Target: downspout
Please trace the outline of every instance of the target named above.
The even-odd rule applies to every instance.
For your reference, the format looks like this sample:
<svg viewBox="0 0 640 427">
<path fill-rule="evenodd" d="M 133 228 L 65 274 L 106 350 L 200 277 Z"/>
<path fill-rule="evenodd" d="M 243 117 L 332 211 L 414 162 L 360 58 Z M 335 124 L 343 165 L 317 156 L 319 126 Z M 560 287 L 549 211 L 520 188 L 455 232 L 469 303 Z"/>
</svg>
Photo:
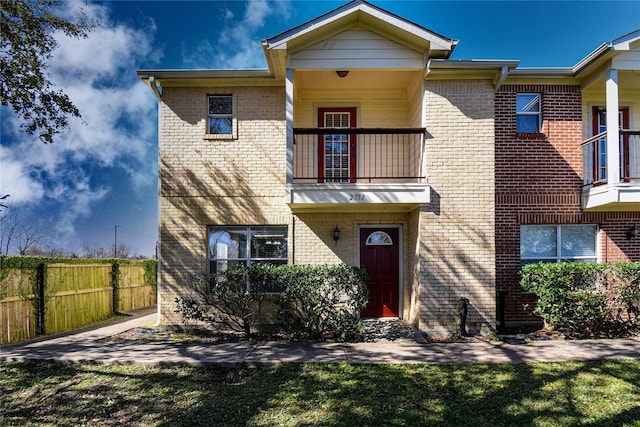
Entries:
<svg viewBox="0 0 640 427">
<path fill-rule="evenodd" d="M 163 101 L 162 100 L 161 97 L 163 96 L 162 95 L 160 91 L 158 83 L 154 75 L 150 75 L 152 76 L 149 76 L 149 84 L 151 88 L 155 94 L 159 102 Z"/>
<path fill-rule="evenodd" d="M 498 92 L 500 88 L 506 79 L 509 71 L 508 66 L 503 66 L 501 69 L 500 75 L 499 75 L 494 84 L 494 92 Z"/>
<path fill-rule="evenodd" d="M 162 296 L 161 292 L 162 284 L 161 276 L 162 260 L 161 226 L 160 221 L 158 224 L 158 238 L 156 242 L 156 261 L 157 265 L 156 286 L 157 316 L 156 320 L 157 324 L 162 324 L 162 318 L 161 306 Z M 160 132 L 161 126 L 160 121 L 161 119 L 160 112 L 162 101 L 162 95 L 157 81 L 154 75 L 149 75 L 149 85 L 158 99 L 157 116 L 158 140 L 158 146 L 157 157 L 158 165 L 161 165 L 160 152 L 161 133 Z M 158 173 L 158 187 L 157 210 L 158 218 L 160 218 L 161 212 L 161 205 L 162 201 L 160 195 L 161 175 L 159 170 Z"/>
</svg>

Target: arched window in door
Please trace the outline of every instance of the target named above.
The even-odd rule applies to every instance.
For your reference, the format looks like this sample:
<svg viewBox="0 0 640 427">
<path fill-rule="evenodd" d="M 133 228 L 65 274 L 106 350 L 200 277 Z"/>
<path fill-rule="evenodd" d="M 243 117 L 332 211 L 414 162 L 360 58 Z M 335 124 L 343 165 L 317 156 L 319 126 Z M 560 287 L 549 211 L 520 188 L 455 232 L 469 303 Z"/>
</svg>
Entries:
<svg viewBox="0 0 640 427">
<path fill-rule="evenodd" d="M 369 235 L 366 241 L 366 245 L 370 245 L 389 246 L 394 244 L 390 236 L 386 232 L 380 231 L 375 231 Z"/>
</svg>

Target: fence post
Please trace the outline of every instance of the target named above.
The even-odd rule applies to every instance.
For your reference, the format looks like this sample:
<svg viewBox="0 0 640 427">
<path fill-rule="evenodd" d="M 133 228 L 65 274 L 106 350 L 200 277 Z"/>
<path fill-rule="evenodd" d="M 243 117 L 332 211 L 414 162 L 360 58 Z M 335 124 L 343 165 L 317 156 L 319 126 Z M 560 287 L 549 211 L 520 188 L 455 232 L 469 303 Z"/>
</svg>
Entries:
<svg viewBox="0 0 640 427">
<path fill-rule="evenodd" d="M 45 291 L 47 279 L 47 264 L 43 263 L 40 263 L 37 268 L 35 292 L 37 303 L 37 311 L 36 334 L 43 335 L 46 333 L 45 328 L 45 307 L 46 303 L 45 298 Z"/>
<path fill-rule="evenodd" d="M 111 282 L 113 294 L 113 315 L 119 314 L 120 297 L 119 288 L 119 278 L 120 274 L 119 263 L 116 259 L 112 263 L 112 280 Z"/>
</svg>

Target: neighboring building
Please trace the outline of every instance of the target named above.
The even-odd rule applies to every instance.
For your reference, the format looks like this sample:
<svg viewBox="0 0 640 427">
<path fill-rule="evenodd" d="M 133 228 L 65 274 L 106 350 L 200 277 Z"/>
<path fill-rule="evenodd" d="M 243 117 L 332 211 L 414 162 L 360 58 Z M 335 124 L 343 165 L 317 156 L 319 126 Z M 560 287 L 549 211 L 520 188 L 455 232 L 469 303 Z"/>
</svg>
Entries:
<svg viewBox="0 0 640 427">
<path fill-rule="evenodd" d="M 517 274 L 522 264 L 539 260 L 640 261 L 640 132 L 628 130 L 640 125 L 640 30 L 600 47 L 572 69 L 520 69 L 515 61 L 449 60 L 457 42 L 360 0 L 353 1 L 320 17 L 262 42 L 268 70 L 146 70 L 137 72 L 159 98 L 160 221 L 160 314 L 163 323 L 180 323 L 174 299 L 185 294 L 185 279 L 191 273 L 220 271 L 238 263 L 266 262 L 298 264 L 341 263 L 366 266 L 372 279 L 371 299 L 364 316 L 397 316 L 415 322 L 425 332 L 447 332 L 458 321 L 460 297 L 469 299 L 468 329 L 487 332 L 503 320 L 507 325 L 536 320 L 521 308 L 532 299 L 519 288 Z"/>
</svg>

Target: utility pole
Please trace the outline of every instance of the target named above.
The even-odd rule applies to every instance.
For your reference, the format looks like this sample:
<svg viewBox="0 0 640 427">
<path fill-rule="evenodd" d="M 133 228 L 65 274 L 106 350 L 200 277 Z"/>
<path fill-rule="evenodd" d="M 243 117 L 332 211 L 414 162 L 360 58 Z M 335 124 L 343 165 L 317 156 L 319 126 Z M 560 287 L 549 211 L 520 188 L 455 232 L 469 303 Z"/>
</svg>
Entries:
<svg viewBox="0 0 640 427">
<path fill-rule="evenodd" d="M 114 258 L 117 258 L 117 230 L 120 225 L 115 225 L 114 228 Z"/>
</svg>

